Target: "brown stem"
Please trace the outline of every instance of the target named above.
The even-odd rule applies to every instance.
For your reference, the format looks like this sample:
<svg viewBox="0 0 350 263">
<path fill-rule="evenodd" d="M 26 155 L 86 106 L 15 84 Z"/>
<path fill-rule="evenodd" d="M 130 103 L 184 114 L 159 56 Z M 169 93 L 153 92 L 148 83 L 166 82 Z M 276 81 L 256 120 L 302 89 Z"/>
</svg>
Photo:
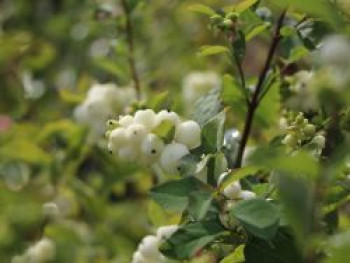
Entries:
<svg viewBox="0 0 350 263">
<path fill-rule="evenodd" d="M 127 0 L 121 0 L 121 1 L 124 11 L 126 19 L 126 35 L 128 47 L 129 54 L 128 55 L 129 66 L 132 78 L 134 83 L 134 87 L 137 95 L 137 99 L 140 100 L 141 96 L 141 91 L 139 77 L 136 69 L 134 51 L 134 45 L 133 28 L 131 20 L 131 13 Z"/>
<path fill-rule="evenodd" d="M 284 10 L 281 15 L 278 21 L 272 43 L 268 52 L 267 58 L 264 66 L 260 74 L 254 93 L 250 102 L 248 106 L 248 110 L 245 121 L 245 124 L 239 149 L 237 156 L 235 167 L 240 168 L 242 164 L 242 160 L 244 151 L 249 137 L 255 112 L 259 104 L 259 97 L 265 80 L 273 58 L 278 45 L 281 39 L 280 30 L 283 24 L 283 21 L 287 10 Z"/>
</svg>

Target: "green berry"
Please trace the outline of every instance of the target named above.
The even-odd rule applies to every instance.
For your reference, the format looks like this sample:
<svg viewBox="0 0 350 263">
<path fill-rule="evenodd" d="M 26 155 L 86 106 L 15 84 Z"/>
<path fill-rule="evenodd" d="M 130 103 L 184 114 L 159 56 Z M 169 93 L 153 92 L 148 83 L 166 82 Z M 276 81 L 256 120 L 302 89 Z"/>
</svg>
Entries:
<svg viewBox="0 0 350 263">
<path fill-rule="evenodd" d="M 311 124 L 307 124 L 302 130 L 303 133 L 306 133 L 304 134 L 308 136 L 312 136 L 314 135 L 316 130 L 315 126 Z"/>
</svg>

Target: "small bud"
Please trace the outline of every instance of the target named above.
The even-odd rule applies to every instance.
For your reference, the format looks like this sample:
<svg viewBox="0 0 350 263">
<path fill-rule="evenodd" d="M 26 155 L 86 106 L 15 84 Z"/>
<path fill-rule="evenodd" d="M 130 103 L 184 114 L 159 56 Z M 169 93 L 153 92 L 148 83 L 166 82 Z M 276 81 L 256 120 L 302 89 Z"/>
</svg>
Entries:
<svg viewBox="0 0 350 263">
<path fill-rule="evenodd" d="M 226 16 L 226 18 L 232 21 L 237 21 L 238 17 L 239 19 L 239 14 L 235 12 L 230 12 L 232 13 L 228 13 Z"/>
<path fill-rule="evenodd" d="M 223 17 L 217 14 L 216 14 L 212 16 L 211 15 L 210 19 L 213 24 L 218 24 L 222 22 L 223 18 Z"/>
</svg>

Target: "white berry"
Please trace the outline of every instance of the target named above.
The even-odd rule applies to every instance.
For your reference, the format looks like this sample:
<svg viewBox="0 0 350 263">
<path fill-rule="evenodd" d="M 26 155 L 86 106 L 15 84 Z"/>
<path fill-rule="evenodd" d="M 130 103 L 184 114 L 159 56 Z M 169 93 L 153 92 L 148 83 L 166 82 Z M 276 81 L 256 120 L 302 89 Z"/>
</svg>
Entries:
<svg viewBox="0 0 350 263">
<path fill-rule="evenodd" d="M 156 116 L 156 125 L 158 125 L 163 121 L 169 121 L 175 125 L 176 126 L 180 121 L 180 117 L 174 112 L 170 112 L 165 110 L 161 110 L 163 111 L 158 112 Z"/>
<path fill-rule="evenodd" d="M 144 125 L 148 130 L 152 130 L 154 127 L 156 123 L 156 115 L 154 111 L 149 109 L 145 109 L 147 110 L 140 110 L 136 112 L 134 118 L 134 122 L 140 124 Z"/>
<path fill-rule="evenodd" d="M 145 263 L 146 261 L 146 259 L 145 259 L 140 251 L 136 251 L 133 255 L 132 263 Z"/>
<path fill-rule="evenodd" d="M 201 129 L 199 125 L 199 124 L 194 121 L 186 121 L 184 122 L 179 124 L 176 129 L 175 136 L 175 140 L 180 143 L 184 144 L 190 148 L 188 149 L 192 149 L 197 147 L 200 146 L 201 142 Z"/>
<path fill-rule="evenodd" d="M 239 197 L 244 200 L 247 200 L 252 199 L 256 197 L 256 194 L 253 192 L 247 190 L 243 190 L 243 192 L 242 190 Z"/>
<path fill-rule="evenodd" d="M 126 116 L 120 116 L 118 123 L 121 124 L 119 125 L 125 128 L 129 127 L 133 122 L 134 120 L 133 116 L 129 115 L 124 115 Z"/>
<path fill-rule="evenodd" d="M 169 225 L 167 226 L 163 226 L 158 228 L 157 231 L 157 237 L 164 240 L 164 239 L 168 239 L 172 235 L 178 230 L 178 225 Z"/>
<path fill-rule="evenodd" d="M 165 172 L 169 173 L 170 174 L 175 174 L 179 172 L 179 160 L 184 156 L 190 153 L 189 152 L 188 148 L 183 144 L 175 143 L 171 143 L 171 144 L 166 145 L 161 155 L 160 162 L 161 166 Z"/>
<path fill-rule="evenodd" d="M 227 198 L 232 199 L 236 199 L 240 196 L 241 190 L 241 186 L 239 182 L 237 181 L 230 184 L 224 188 L 223 193 Z"/>
<path fill-rule="evenodd" d="M 146 135 L 141 144 L 141 152 L 147 159 L 154 160 L 159 157 L 164 147 L 164 143 L 159 137 L 154 134 L 150 133 L 151 134 Z"/>
<path fill-rule="evenodd" d="M 109 139 L 112 144 L 113 144 L 113 148 L 115 147 L 119 147 L 125 144 L 127 138 L 127 134 L 126 129 L 122 128 L 117 128 L 113 130 L 112 130 L 109 136 Z"/>
<path fill-rule="evenodd" d="M 159 245 L 159 241 L 160 241 L 158 237 L 151 235 L 147 235 L 149 236 L 144 237 L 140 245 L 139 244 L 139 249 L 138 249 L 145 258 L 157 258 L 159 255 L 158 247 Z"/>
<path fill-rule="evenodd" d="M 118 155 L 121 160 L 128 161 L 133 161 L 137 159 L 139 155 L 136 147 L 132 145 L 128 145 L 130 146 L 125 146 L 119 149 L 118 151 Z"/>
<path fill-rule="evenodd" d="M 129 126 L 126 131 L 127 133 L 127 139 L 132 143 L 137 144 L 141 142 L 147 134 L 148 132 L 145 126 L 140 124 L 134 123 Z"/>
</svg>

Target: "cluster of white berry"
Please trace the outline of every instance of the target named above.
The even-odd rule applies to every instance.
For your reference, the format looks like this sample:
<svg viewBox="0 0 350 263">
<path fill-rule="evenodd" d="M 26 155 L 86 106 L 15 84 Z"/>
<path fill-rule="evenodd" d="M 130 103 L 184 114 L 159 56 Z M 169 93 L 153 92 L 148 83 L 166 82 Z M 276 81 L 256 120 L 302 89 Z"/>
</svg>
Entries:
<svg viewBox="0 0 350 263">
<path fill-rule="evenodd" d="M 110 120 L 106 124 L 113 128 L 107 132 L 108 142 L 108 147 L 109 151 L 118 155 L 120 159 L 127 161 L 132 161 L 137 160 L 143 163 L 158 163 L 165 172 L 171 174 L 177 173 L 179 168 L 179 160 L 184 156 L 189 154 L 189 150 L 196 148 L 201 145 L 201 129 L 198 123 L 192 120 L 182 121 L 178 115 L 174 112 L 163 110 L 157 113 L 149 109 L 135 111 L 134 116 L 130 115 L 120 116 L 118 121 Z M 168 144 L 166 144 L 163 138 L 155 134 L 156 129 L 165 123 L 171 125 L 175 130 L 173 135 Z"/>
<path fill-rule="evenodd" d="M 196 102 L 199 99 L 211 90 L 220 87 L 221 83 L 220 77 L 217 73 L 209 71 L 196 71 L 191 73 L 190 73 L 184 78 L 182 88 L 182 93 L 185 105 L 188 108 L 193 108 L 193 106 Z"/>
<path fill-rule="evenodd" d="M 55 245 L 53 241 L 51 239 L 44 237 L 32 246 L 27 249 L 23 255 L 13 257 L 11 261 L 11 263 L 43 263 L 50 262 L 54 259 L 56 251 Z"/>
<path fill-rule="evenodd" d="M 227 199 L 232 200 L 246 200 L 251 199 L 256 197 L 256 195 L 254 192 L 246 190 L 242 190 L 242 189 L 241 185 L 239 181 L 235 181 L 227 185 L 223 190 L 223 194 Z M 226 172 L 220 175 L 217 183 L 219 187 L 222 183 L 223 183 L 228 173 Z"/>
<path fill-rule="evenodd" d="M 252 199 L 256 197 L 256 195 L 254 192 L 247 190 L 243 190 L 239 181 L 234 181 L 228 185 L 223 189 L 222 193 L 227 199 L 225 202 L 221 212 L 219 215 L 219 218 L 221 222 L 225 227 L 230 229 L 235 227 L 238 225 L 238 221 L 230 215 L 230 212 L 237 203 L 242 200 L 247 200 Z M 220 186 L 225 179 L 228 173 L 224 173 L 219 177 L 218 182 L 218 186 Z"/>
<path fill-rule="evenodd" d="M 149 235 L 144 237 L 140 243 L 136 251 L 133 255 L 132 263 L 165 263 L 171 261 L 164 256 L 163 256 L 159 250 L 159 246 L 175 232 L 177 231 L 178 227 L 177 225 L 168 225 L 170 226 L 165 226 L 158 228 L 156 235 Z"/>
<path fill-rule="evenodd" d="M 105 84 L 97 84 L 93 85 L 88 92 L 85 100 L 79 105 L 75 108 L 74 112 L 74 116 L 76 120 L 80 123 L 85 125 L 89 127 L 91 131 L 94 138 L 101 136 L 104 132 L 105 127 L 104 125 L 107 120 L 113 116 L 121 113 L 125 107 L 130 105 L 134 101 L 136 97 L 135 91 L 131 87 L 119 88 L 115 84 L 111 83 Z"/>
</svg>

